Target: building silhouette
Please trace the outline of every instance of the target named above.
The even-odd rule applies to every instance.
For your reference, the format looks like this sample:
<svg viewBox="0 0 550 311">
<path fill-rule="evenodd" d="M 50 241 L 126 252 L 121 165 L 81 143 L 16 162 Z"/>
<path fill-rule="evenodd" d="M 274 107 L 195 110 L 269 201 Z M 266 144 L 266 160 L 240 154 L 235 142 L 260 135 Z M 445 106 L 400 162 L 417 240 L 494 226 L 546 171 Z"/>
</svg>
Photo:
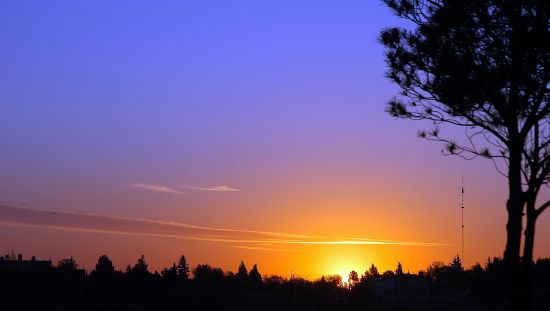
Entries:
<svg viewBox="0 0 550 311">
<path fill-rule="evenodd" d="M 0 271 L 33 271 L 48 270 L 52 268 L 51 260 L 36 260 L 36 256 L 32 256 L 30 260 L 24 260 L 22 254 L 18 254 L 17 259 L 13 259 L 8 255 L 0 257 Z"/>
</svg>

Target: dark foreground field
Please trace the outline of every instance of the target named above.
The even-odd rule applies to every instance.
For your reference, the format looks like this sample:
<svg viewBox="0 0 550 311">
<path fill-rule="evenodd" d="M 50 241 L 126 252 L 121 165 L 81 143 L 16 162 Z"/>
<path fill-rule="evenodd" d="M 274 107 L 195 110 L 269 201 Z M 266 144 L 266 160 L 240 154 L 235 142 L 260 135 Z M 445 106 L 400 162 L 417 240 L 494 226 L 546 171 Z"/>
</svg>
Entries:
<svg viewBox="0 0 550 311">
<path fill-rule="evenodd" d="M 0 290 L 3 310 L 122 310 L 507 310 L 506 295 L 503 286 L 506 276 L 503 272 L 501 260 L 497 258 L 487 262 L 484 267 L 477 265 L 466 271 L 460 265 L 435 263 L 425 271 L 418 274 L 403 273 L 398 269 L 380 274 L 373 266 L 363 274 L 352 276 L 344 286 L 339 276 L 327 276 L 314 281 L 310 281 L 298 278 L 286 279 L 276 276 L 260 276 L 256 267 L 249 272 L 240 268 L 236 274 L 206 265 L 198 265 L 189 276 L 189 269 L 182 271 L 175 265 L 158 273 L 149 273 L 146 265 L 130 267 L 125 272 L 115 271 L 111 265 L 100 262 L 90 274 L 71 265 L 37 268 L 5 266 L 0 271 Z M 533 310 L 550 310 L 550 259 L 537 260 L 533 269 L 531 300 Z"/>
</svg>

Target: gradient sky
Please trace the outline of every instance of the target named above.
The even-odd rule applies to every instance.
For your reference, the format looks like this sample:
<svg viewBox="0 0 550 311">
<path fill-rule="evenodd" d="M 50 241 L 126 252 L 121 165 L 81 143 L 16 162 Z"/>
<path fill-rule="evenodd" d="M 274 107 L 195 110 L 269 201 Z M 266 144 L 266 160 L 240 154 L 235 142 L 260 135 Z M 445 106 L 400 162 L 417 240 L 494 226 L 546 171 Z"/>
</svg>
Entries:
<svg viewBox="0 0 550 311">
<path fill-rule="evenodd" d="M 462 171 L 466 180 L 465 215 L 465 265 L 502 255 L 505 239 L 506 181 L 487 160 L 466 161 L 441 155 L 441 145 L 420 140 L 415 133 L 427 124 L 392 119 L 384 112 L 385 104 L 398 90 L 384 76 L 383 48 L 375 41 L 380 29 L 390 25 L 406 25 L 377 1 L 80 1 L 14 1 L 0 2 L 0 251 L 7 254 L 11 250 L 54 260 L 71 256 L 89 270 L 101 254 L 108 254 L 121 269 L 144 253 L 153 271 L 169 265 L 184 253 L 192 264 L 205 263 L 235 271 L 241 259 L 250 265 L 257 262 L 261 273 L 288 276 L 290 272 L 310 278 L 357 269 L 361 273 L 373 262 L 382 270 L 393 269 L 399 259 L 411 273 L 425 268 L 434 260 L 448 261 L 460 251 L 460 180 Z M 550 216 L 544 214 L 538 220 L 535 256 L 550 256 Z M 444 128 L 446 134 L 460 136 L 460 131 Z"/>
</svg>

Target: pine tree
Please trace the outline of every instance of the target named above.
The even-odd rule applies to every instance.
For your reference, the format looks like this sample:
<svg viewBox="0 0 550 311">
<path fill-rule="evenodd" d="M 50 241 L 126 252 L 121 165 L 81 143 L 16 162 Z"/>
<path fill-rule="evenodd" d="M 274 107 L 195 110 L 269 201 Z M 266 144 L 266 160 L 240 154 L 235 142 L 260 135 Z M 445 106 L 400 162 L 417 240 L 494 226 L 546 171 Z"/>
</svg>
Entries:
<svg viewBox="0 0 550 311">
<path fill-rule="evenodd" d="M 250 270 L 249 275 L 248 275 L 251 282 L 253 284 L 257 285 L 262 283 L 262 279 L 261 275 L 258 270 L 257 265 L 258 264 L 254 264 L 252 269 Z"/>
<path fill-rule="evenodd" d="M 395 275 L 399 275 L 397 276 L 403 275 L 403 270 L 401 262 L 398 262 L 397 265 L 396 272 L 395 270 Z"/>
<path fill-rule="evenodd" d="M 369 275 L 370 279 L 380 278 L 380 274 L 377 268 L 374 264 L 371 264 L 370 268 L 369 266 Z"/>
<path fill-rule="evenodd" d="M 136 263 L 132 269 L 132 273 L 133 272 L 141 274 L 146 274 L 149 272 L 148 269 L 148 264 L 146 263 L 144 255 L 141 255 L 138 259 Z"/>
<path fill-rule="evenodd" d="M 189 278 L 190 268 L 189 270 L 189 265 L 184 255 L 182 255 L 179 259 L 177 267 L 177 274 L 180 279 L 186 280 Z"/>
<path fill-rule="evenodd" d="M 461 271 L 463 270 L 462 262 L 460 257 L 458 256 L 460 255 L 456 255 L 453 259 L 450 264 L 450 267 L 454 269 L 454 270 Z"/>
<path fill-rule="evenodd" d="M 238 271 L 236 275 L 237 277 L 238 278 L 243 280 L 247 278 L 248 276 L 248 272 L 246 267 L 244 263 L 245 262 L 241 260 L 241 262 L 238 268 Z"/>
</svg>

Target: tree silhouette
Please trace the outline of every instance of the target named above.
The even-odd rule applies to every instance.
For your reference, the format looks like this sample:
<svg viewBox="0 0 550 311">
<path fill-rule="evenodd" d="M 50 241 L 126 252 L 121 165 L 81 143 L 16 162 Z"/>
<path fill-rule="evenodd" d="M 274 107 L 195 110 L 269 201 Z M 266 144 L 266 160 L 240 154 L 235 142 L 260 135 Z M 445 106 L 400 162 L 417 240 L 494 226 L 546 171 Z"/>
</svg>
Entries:
<svg viewBox="0 0 550 311">
<path fill-rule="evenodd" d="M 199 284 L 203 286 L 219 286 L 224 278 L 223 270 L 219 268 L 214 268 L 207 264 L 198 264 L 193 270 L 194 280 Z"/>
<path fill-rule="evenodd" d="M 322 276 L 323 281 L 333 287 L 341 286 L 342 284 L 342 276 L 341 276 L 337 274 L 336 275 Z"/>
<path fill-rule="evenodd" d="M 105 254 L 99 257 L 94 269 L 90 275 L 92 279 L 96 280 L 98 282 L 96 284 L 99 297 L 100 300 L 104 302 L 107 299 L 112 296 L 112 288 L 113 286 L 112 282 L 114 278 L 115 272 L 115 268 L 111 260 Z"/>
<path fill-rule="evenodd" d="M 445 265 L 443 262 L 439 261 L 433 261 L 427 269 L 426 274 L 428 278 L 435 279 L 435 277 L 438 271 L 445 267 Z"/>
<path fill-rule="evenodd" d="M 548 83 L 550 79 L 548 54 L 550 37 L 549 30 L 550 1 L 454 1 L 432 0 L 384 0 L 395 14 L 412 22 L 416 27 L 413 31 L 396 27 L 383 30 L 379 39 L 387 49 L 388 77 L 403 89 L 400 97 L 390 101 L 387 110 L 393 117 L 432 121 L 434 130 L 419 132 L 420 137 L 447 144 L 443 153 L 457 155 L 469 159 L 480 156 L 492 160 L 497 170 L 508 178 L 507 223 L 507 239 L 503 259 L 510 273 L 510 286 L 513 302 L 517 307 L 520 299 L 511 288 L 520 284 L 520 252 L 522 225 L 522 214 L 527 204 L 527 225 L 524 255 L 527 263 L 531 265 L 535 220 L 550 204 L 549 200 L 536 208 L 535 204 L 541 186 L 550 182 L 550 112 Z M 440 127 L 443 123 L 464 128 L 465 136 L 462 142 L 443 136 Z"/>
<path fill-rule="evenodd" d="M 111 276 L 114 274 L 115 270 L 114 266 L 111 260 L 105 255 L 103 255 L 98 258 L 98 261 L 95 266 L 95 271 L 98 275 L 103 276 L 107 276 L 105 277 Z"/>
<path fill-rule="evenodd" d="M 258 270 L 257 265 L 258 264 L 254 264 L 248 275 L 249 278 L 251 282 L 251 284 L 256 285 L 258 285 L 262 283 L 262 279 L 261 275 Z"/>
<path fill-rule="evenodd" d="M 403 270 L 401 262 L 398 262 L 397 265 L 395 272 L 395 275 L 399 275 L 397 276 L 403 275 Z"/>
<path fill-rule="evenodd" d="M 248 275 L 248 272 L 246 267 L 243 261 L 241 260 L 236 276 L 240 279 L 243 280 L 247 279 Z"/>
<path fill-rule="evenodd" d="M 188 280 L 189 276 L 190 268 L 189 270 L 189 265 L 184 255 L 183 255 L 179 258 L 177 268 L 177 274 L 180 279 L 184 280 Z"/>
<path fill-rule="evenodd" d="M 325 276 L 313 281 L 297 277 L 289 279 L 274 275 L 261 279 L 257 264 L 251 267 L 246 280 L 242 282 L 232 273 L 224 274 L 223 270 L 205 264 L 197 265 L 193 272 L 194 277 L 188 280 L 185 287 L 177 275 L 177 262 L 152 274 L 137 274 L 131 265 L 127 273 L 115 271 L 109 258 L 104 255 L 99 258 L 94 270 L 88 275 L 79 271 L 60 271 L 56 269 L 34 270 L 15 269 L 0 265 L 2 302 L 4 307 L 16 307 L 23 309 L 71 310 L 75 309 L 94 310 L 254 310 L 369 310 L 382 308 L 386 310 L 401 309 L 411 300 L 417 308 L 438 309 L 456 309 L 458 305 L 474 310 L 508 310 L 509 306 L 504 305 L 506 294 L 501 284 L 509 277 L 500 258 L 489 259 L 485 268 L 478 264 L 469 269 L 462 269 L 461 257 L 455 256 L 447 265 L 442 262 L 435 262 L 427 269 L 428 273 L 408 274 L 406 278 L 400 278 L 394 282 L 378 282 L 380 277 L 366 281 L 365 275 L 378 275 L 378 270 L 373 264 L 359 282 L 357 272 L 351 271 L 343 284 L 341 275 Z M 533 266 L 533 286 L 538 290 L 530 298 L 542 311 L 549 302 L 544 290 L 550 286 L 550 259 L 538 259 Z M 140 257 L 138 271 L 146 271 L 145 258 Z M 389 269 L 382 274 L 381 278 L 390 278 L 396 274 Z M 100 275 L 112 275 L 106 279 Z"/>
<path fill-rule="evenodd" d="M 178 278 L 178 269 L 175 263 L 173 263 L 171 267 L 162 269 L 160 275 L 165 279 L 172 281 L 176 281 Z"/>
<path fill-rule="evenodd" d="M 57 263 L 57 268 L 60 270 L 68 271 L 72 270 L 76 270 L 78 267 L 78 265 L 71 255 L 71 257 L 70 258 L 66 258 L 59 260 L 58 265 Z"/>
<path fill-rule="evenodd" d="M 359 276 L 357 272 L 353 270 L 349 273 L 348 280 L 348 284 L 349 288 L 352 288 L 359 283 Z"/>
<path fill-rule="evenodd" d="M 453 259 L 450 264 L 450 267 L 458 271 L 462 271 L 464 270 L 461 259 L 457 254 Z"/>
<path fill-rule="evenodd" d="M 380 275 L 377 267 L 373 264 L 369 267 L 368 274 L 370 278 L 371 279 L 375 279 L 380 277 Z"/>
<path fill-rule="evenodd" d="M 136 264 L 132 267 L 131 272 L 135 273 L 136 274 L 147 274 L 149 273 L 148 268 L 148 264 L 146 263 L 144 255 L 141 255 L 137 260 Z"/>
<path fill-rule="evenodd" d="M 382 278 L 387 278 L 395 276 L 395 274 L 392 270 L 388 270 L 386 271 L 382 274 Z"/>
</svg>

